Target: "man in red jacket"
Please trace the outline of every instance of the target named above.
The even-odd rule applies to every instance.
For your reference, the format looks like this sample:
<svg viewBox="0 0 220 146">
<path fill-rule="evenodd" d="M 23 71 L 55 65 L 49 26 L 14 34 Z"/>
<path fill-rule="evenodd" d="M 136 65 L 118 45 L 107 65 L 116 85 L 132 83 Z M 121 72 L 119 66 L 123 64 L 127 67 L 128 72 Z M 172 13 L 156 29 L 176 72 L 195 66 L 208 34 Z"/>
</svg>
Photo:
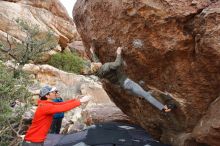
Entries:
<svg viewBox="0 0 220 146">
<path fill-rule="evenodd" d="M 40 91 L 40 95 L 39 93 L 40 100 L 38 102 L 38 106 L 35 113 L 32 123 L 27 132 L 23 141 L 22 146 L 43 146 L 44 140 L 45 140 L 51 125 L 53 119 L 53 115 L 56 113 L 61 112 L 65 112 L 74 108 L 81 105 L 81 103 L 84 103 L 89 101 L 91 97 L 92 96 L 83 96 L 80 100 L 76 100 L 74 99 L 64 102 L 57 103 L 52 101 L 55 97 L 55 91 L 52 89 L 55 89 L 48 86 L 44 86 Z"/>
</svg>

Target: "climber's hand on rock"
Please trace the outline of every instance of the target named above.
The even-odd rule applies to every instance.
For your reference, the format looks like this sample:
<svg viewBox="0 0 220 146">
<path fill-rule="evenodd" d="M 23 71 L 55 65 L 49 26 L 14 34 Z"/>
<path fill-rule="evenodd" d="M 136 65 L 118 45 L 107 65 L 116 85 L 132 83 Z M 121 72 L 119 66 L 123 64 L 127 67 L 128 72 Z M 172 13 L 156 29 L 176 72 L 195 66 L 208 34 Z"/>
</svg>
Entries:
<svg viewBox="0 0 220 146">
<path fill-rule="evenodd" d="M 122 47 L 118 47 L 116 52 L 117 54 L 121 54 L 123 48 Z"/>
</svg>

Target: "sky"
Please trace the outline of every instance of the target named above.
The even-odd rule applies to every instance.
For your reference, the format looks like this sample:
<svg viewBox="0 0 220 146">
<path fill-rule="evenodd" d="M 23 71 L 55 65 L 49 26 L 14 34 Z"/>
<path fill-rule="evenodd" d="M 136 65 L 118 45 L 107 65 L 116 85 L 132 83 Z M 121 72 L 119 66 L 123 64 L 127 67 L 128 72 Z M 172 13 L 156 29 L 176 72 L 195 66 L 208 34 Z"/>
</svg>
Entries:
<svg viewBox="0 0 220 146">
<path fill-rule="evenodd" d="M 60 1 L 64 6 L 67 10 L 70 17 L 72 17 L 72 10 L 74 5 L 76 1 L 77 0 L 60 0 Z"/>
</svg>

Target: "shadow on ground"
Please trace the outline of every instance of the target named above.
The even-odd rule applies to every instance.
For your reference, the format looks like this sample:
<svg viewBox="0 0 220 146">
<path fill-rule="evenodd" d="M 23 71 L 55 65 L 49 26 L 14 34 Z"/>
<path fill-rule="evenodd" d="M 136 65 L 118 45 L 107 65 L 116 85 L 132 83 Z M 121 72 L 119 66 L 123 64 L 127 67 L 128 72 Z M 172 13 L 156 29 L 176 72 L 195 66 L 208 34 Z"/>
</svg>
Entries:
<svg viewBox="0 0 220 146">
<path fill-rule="evenodd" d="M 108 123 L 104 123 L 93 125 L 84 130 L 80 132 L 66 135 L 54 134 L 49 134 L 46 141 L 45 142 L 44 146 L 167 146 L 169 145 L 162 144 L 155 140 L 151 138 L 151 137 L 145 130 L 138 126 L 134 125 L 127 124 L 121 123 L 112 122 Z"/>
</svg>

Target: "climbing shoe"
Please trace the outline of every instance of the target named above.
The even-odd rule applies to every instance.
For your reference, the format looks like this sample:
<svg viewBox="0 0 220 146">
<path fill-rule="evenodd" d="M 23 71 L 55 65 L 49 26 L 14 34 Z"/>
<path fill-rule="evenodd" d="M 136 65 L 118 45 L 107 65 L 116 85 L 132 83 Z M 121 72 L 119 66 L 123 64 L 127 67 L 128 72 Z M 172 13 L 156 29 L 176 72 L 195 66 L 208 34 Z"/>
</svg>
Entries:
<svg viewBox="0 0 220 146">
<path fill-rule="evenodd" d="M 168 109 L 175 110 L 173 109 L 177 109 L 177 106 L 173 103 L 168 103 L 167 105 Z"/>
</svg>

